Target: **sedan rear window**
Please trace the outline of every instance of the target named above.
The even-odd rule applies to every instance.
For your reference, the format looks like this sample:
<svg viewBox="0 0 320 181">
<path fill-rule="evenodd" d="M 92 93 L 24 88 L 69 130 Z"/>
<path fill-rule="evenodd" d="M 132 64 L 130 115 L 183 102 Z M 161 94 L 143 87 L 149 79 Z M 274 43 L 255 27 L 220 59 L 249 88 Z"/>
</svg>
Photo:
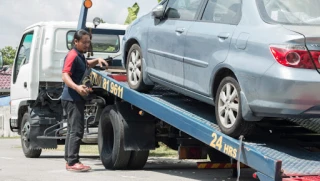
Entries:
<svg viewBox="0 0 320 181">
<path fill-rule="evenodd" d="M 320 5 L 320 0 L 257 0 L 259 8 L 261 14 L 263 19 L 275 23 L 295 25 L 320 25 L 320 13 L 319 9 Z"/>
</svg>

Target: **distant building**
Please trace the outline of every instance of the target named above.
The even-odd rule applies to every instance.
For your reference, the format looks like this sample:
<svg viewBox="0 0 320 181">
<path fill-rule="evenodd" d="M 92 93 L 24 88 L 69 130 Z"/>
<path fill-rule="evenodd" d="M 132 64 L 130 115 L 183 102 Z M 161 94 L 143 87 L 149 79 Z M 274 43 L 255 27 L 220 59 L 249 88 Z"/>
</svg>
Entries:
<svg viewBox="0 0 320 181">
<path fill-rule="evenodd" d="M 2 71 L 4 70 L 0 70 L 0 97 L 8 95 L 10 95 L 10 88 L 11 78 L 12 70 L 9 66 L 9 68 L 6 69 L 8 70 Z"/>
</svg>

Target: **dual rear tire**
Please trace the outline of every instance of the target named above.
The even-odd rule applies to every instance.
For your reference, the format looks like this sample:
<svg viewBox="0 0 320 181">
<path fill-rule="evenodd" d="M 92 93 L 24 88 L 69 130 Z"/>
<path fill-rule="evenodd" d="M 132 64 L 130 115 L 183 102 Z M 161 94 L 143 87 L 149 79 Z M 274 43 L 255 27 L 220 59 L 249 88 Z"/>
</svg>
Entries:
<svg viewBox="0 0 320 181">
<path fill-rule="evenodd" d="M 124 126 L 123 122 L 124 120 L 122 115 L 117 110 L 115 106 L 108 106 L 102 111 L 101 118 L 99 123 L 98 132 L 98 147 L 102 163 L 106 169 L 117 170 L 122 170 L 127 169 L 131 170 L 142 169 L 146 163 L 149 155 L 149 151 L 126 151 L 124 148 Z"/>
</svg>

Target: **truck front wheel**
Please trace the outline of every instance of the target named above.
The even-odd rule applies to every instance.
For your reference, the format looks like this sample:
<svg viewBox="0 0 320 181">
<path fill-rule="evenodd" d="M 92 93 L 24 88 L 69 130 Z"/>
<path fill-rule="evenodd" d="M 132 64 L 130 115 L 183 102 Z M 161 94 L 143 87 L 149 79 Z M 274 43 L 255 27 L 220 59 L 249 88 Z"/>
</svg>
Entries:
<svg viewBox="0 0 320 181">
<path fill-rule="evenodd" d="M 22 148 L 24 153 L 27 158 L 36 158 L 40 157 L 42 150 L 43 149 L 36 149 L 31 146 L 30 141 L 31 143 L 30 136 L 30 132 L 31 128 L 30 121 L 31 119 L 29 113 L 25 113 L 22 119 L 21 124 L 21 142 Z"/>
</svg>

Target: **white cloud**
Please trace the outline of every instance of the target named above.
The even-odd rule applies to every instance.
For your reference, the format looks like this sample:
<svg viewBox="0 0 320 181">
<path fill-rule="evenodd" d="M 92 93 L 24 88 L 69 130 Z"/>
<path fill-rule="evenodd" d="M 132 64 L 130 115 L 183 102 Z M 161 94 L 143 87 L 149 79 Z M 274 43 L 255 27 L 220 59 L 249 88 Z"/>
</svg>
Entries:
<svg viewBox="0 0 320 181">
<path fill-rule="evenodd" d="M 79 16 L 82 0 L 0 0 L 0 48 L 7 46 L 17 47 L 24 29 L 30 25 L 42 21 L 77 21 Z M 136 2 L 139 4 L 140 8 L 139 16 L 147 13 L 157 4 L 157 0 L 138 0 L 134 1 L 130 0 L 93 0 L 93 7 L 89 10 L 88 17 L 88 21 L 97 16 L 103 18 L 103 20 L 109 23 L 116 23 L 123 24 L 127 15 L 127 8 L 131 6 Z"/>
</svg>

